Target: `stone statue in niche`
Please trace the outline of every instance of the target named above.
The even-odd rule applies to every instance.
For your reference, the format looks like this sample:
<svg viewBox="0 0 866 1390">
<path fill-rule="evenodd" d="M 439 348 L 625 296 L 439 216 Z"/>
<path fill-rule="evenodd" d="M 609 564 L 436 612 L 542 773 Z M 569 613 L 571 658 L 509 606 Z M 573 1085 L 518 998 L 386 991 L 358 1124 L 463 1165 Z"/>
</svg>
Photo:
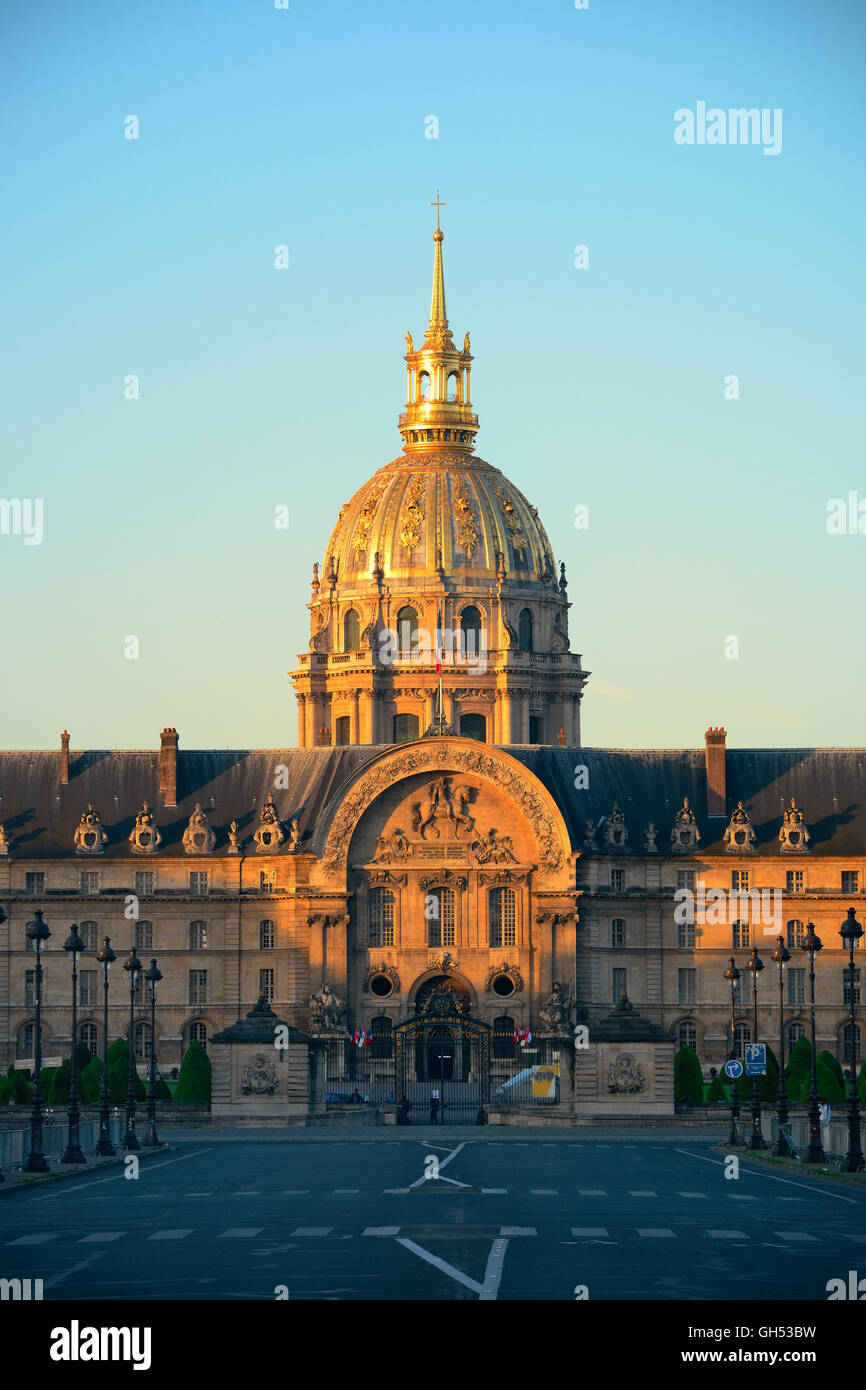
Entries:
<svg viewBox="0 0 866 1390">
<path fill-rule="evenodd" d="M 563 994 L 559 981 L 555 981 L 550 995 L 542 1007 L 539 1015 L 541 1032 L 560 1034 L 570 1032 L 571 1022 L 571 1011 L 574 1001 L 570 994 Z"/>
<path fill-rule="evenodd" d="M 328 983 L 324 982 L 321 990 L 310 995 L 310 1032 L 335 1031 L 341 1029 L 345 1011 L 345 1003 L 330 987 Z"/>
<path fill-rule="evenodd" d="M 241 1090 L 243 1094 L 251 1095 L 274 1094 L 278 1086 L 277 1070 L 275 1065 L 266 1055 L 258 1054 L 244 1065 L 241 1082 Z"/>
</svg>

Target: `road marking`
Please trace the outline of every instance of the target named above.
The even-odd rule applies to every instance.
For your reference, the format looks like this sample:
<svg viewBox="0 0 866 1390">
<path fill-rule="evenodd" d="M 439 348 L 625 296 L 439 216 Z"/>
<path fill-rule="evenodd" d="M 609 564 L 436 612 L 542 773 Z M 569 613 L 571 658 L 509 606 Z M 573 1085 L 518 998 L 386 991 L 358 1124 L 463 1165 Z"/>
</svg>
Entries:
<svg viewBox="0 0 866 1390">
<path fill-rule="evenodd" d="M 442 1152 L 451 1153 L 455 1152 L 455 1151 L 446 1147 L 441 1145 L 427 1144 L 422 1139 L 415 1142 L 417 1142 L 427 1148 L 437 1149 Z"/>
<path fill-rule="evenodd" d="M 104 1258 L 107 1252 L 103 1251 L 98 1251 L 87 1258 L 71 1266 L 66 1270 L 59 1273 L 44 1281 L 43 1290 L 53 1287 L 62 1281 L 87 1268 L 99 1259 Z"/>
<path fill-rule="evenodd" d="M 261 1190 L 244 1189 L 237 1192 L 232 1195 L 238 1196 L 253 1195 L 262 1195 Z"/>
<path fill-rule="evenodd" d="M 333 1230 L 333 1226 L 309 1226 L 305 1227 L 301 1226 L 290 1233 L 293 1236 L 307 1236 L 311 1237 L 326 1236 Z"/>
<path fill-rule="evenodd" d="M 681 1191 L 674 1194 L 683 1198 L 698 1199 L 709 1199 L 707 1194 L 700 1192 Z"/>
<path fill-rule="evenodd" d="M 409 1188 L 400 1188 L 396 1189 L 383 1189 L 383 1195 L 403 1195 L 407 1194 L 412 1190 Z"/>
<path fill-rule="evenodd" d="M 51 1200 L 68 1195 L 72 1192 L 81 1191 L 105 1183 L 124 1179 L 124 1172 L 122 1170 L 110 1177 L 94 1180 L 71 1187 L 64 1183 L 59 1185 L 59 1190 L 53 1192 L 41 1197 L 32 1197 L 30 1201 L 40 1201 Z M 163 1160 L 157 1163 L 148 1162 L 147 1166 L 142 1171 L 148 1174 L 158 1168 L 200 1156 L 205 1153 L 213 1151 L 214 1146 L 212 1145 L 207 1148 L 169 1160 Z"/>
<path fill-rule="evenodd" d="M 627 1194 L 634 1197 L 653 1197 L 658 1196 L 656 1192 L 648 1190 L 629 1190 Z"/>
<path fill-rule="evenodd" d="M 310 1190 L 308 1189 L 288 1189 L 283 1190 L 282 1195 L 308 1195 Z M 201 1194 L 204 1195 L 211 1195 L 209 1194 Z"/>
<path fill-rule="evenodd" d="M 157 1232 L 146 1238 L 151 1241 L 158 1240 L 180 1240 L 192 1233 L 192 1228 L 178 1228 L 176 1229 L 169 1229 Z"/>
<path fill-rule="evenodd" d="M 8 1246 L 19 1246 L 44 1244 L 56 1239 L 59 1234 L 57 1231 L 52 1233 L 30 1233 L 19 1237 L 10 1241 L 4 1242 Z"/>
<path fill-rule="evenodd" d="M 738 1230 L 706 1230 L 705 1233 L 708 1237 L 715 1239 L 731 1239 L 748 1240 L 749 1238 L 746 1234 Z"/>
<path fill-rule="evenodd" d="M 558 1190 L 554 1189 L 530 1189 L 531 1195 L 559 1195 Z"/>
<path fill-rule="evenodd" d="M 355 1188 L 353 1189 L 333 1189 L 333 1195 L 351 1195 L 360 1193 L 360 1189 Z"/>
<path fill-rule="evenodd" d="M 507 1249 L 508 1241 L 503 1239 L 494 1240 L 485 1270 L 484 1280 L 479 1297 L 481 1301 L 495 1301 L 497 1297 L 502 1275 L 505 1253 Z"/>
<path fill-rule="evenodd" d="M 862 1242 L 866 1241 L 866 1235 L 862 1234 L 854 1234 L 843 1232 L 844 1238 L 858 1242 Z"/>
<path fill-rule="evenodd" d="M 397 1236 L 400 1230 L 400 1226 L 371 1226 L 364 1229 L 361 1235 L 378 1237 L 385 1236 Z"/>
<path fill-rule="evenodd" d="M 730 1192 L 726 1194 L 730 1199 L 735 1200 L 756 1201 L 758 1200 L 756 1196 L 748 1194 L 742 1194 Z"/>
<path fill-rule="evenodd" d="M 508 1226 L 501 1226 L 499 1235 L 512 1237 L 529 1236 L 537 1236 L 537 1227 Z"/>
<path fill-rule="evenodd" d="M 777 1199 L 782 1201 L 791 1202 L 803 1202 L 805 1199 L 797 1197 L 783 1196 L 779 1195 Z"/>
<path fill-rule="evenodd" d="M 571 1235 L 578 1237 L 590 1238 L 607 1237 L 609 1231 L 605 1228 L 571 1228 Z"/>
<path fill-rule="evenodd" d="M 219 1238 L 251 1238 L 256 1236 L 261 1233 L 264 1228 L 229 1228 L 220 1234 Z"/>
<path fill-rule="evenodd" d="M 209 1197 L 213 1195 L 212 1191 L 203 1192 L 195 1191 L 184 1193 L 184 1197 Z"/>
<path fill-rule="evenodd" d="M 674 1238 L 674 1232 L 668 1228 L 636 1228 L 638 1236 L 646 1238 Z"/>
<path fill-rule="evenodd" d="M 116 1232 L 108 1231 L 102 1232 L 92 1233 L 80 1239 L 77 1243 L 95 1243 L 112 1242 L 122 1237 L 126 1232 Z"/>
<path fill-rule="evenodd" d="M 509 1189 L 495 1188 L 481 1188 L 481 1193 L 484 1195 L 507 1195 Z"/>
<path fill-rule="evenodd" d="M 751 1175 L 792 1185 L 808 1192 L 813 1195 L 826 1195 L 853 1204 L 857 1204 L 856 1199 L 848 1197 L 830 1190 L 823 1186 L 809 1187 L 805 1184 L 782 1178 L 776 1175 L 762 1172 L 758 1168 L 745 1170 Z M 712 1163 L 716 1166 L 724 1166 L 724 1161 L 714 1159 L 678 1148 L 674 1151 Z"/>
<path fill-rule="evenodd" d="M 449 1156 L 438 1164 L 438 1168 L 439 1174 L 465 1146 L 466 1140 L 459 1144 L 457 1148 L 449 1152 Z M 410 1186 L 414 1188 L 419 1186 L 423 1183 L 432 1179 L 425 1173 Z M 468 1184 L 458 1184 L 462 1186 L 468 1186 Z"/>
<path fill-rule="evenodd" d="M 793 1231 L 793 1232 L 776 1231 L 774 1232 L 780 1239 L 791 1242 L 818 1242 L 818 1238 L 813 1235 L 806 1233 Z"/>
<path fill-rule="evenodd" d="M 605 1190 L 579 1189 L 578 1192 L 580 1196 L 605 1196 L 607 1195 Z"/>
<path fill-rule="evenodd" d="M 426 1262 L 431 1264 L 456 1281 L 480 1295 L 484 1292 L 484 1286 L 462 1272 L 409 1239 L 401 1238 L 396 1242 Z"/>
</svg>

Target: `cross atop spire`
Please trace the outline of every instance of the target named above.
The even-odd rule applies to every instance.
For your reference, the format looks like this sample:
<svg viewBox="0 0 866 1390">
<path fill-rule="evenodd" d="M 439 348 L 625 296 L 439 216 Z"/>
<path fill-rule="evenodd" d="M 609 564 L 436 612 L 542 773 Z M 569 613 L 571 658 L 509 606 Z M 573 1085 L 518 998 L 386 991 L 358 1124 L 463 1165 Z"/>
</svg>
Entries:
<svg viewBox="0 0 866 1390">
<path fill-rule="evenodd" d="M 445 203 L 440 201 L 439 191 L 437 188 L 437 197 L 436 201 L 429 204 L 431 206 L 435 206 L 437 210 L 437 231 L 440 231 L 440 210 L 441 206 L 448 206 Z"/>
</svg>

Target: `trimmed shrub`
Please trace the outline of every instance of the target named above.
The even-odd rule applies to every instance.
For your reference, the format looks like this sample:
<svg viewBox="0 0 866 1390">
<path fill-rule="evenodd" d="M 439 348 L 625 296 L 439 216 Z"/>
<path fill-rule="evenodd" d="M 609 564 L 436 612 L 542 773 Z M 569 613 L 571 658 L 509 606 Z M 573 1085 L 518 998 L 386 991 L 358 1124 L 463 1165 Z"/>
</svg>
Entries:
<svg viewBox="0 0 866 1390">
<path fill-rule="evenodd" d="M 778 1060 L 771 1046 L 766 1044 L 766 1074 L 760 1078 L 760 1093 L 762 1101 L 771 1104 L 776 1102 L 778 1093 L 779 1067 Z"/>
<path fill-rule="evenodd" d="M 703 1080 L 701 1066 L 696 1053 L 689 1045 L 682 1045 L 674 1056 L 674 1092 L 676 1101 L 688 1096 L 693 1103 L 700 1103 L 703 1093 Z"/>
<path fill-rule="evenodd" d="M 12 1089 L 12 1094 L 16 1104 L 26 1104 L 32 1096 L 33 1087 L 29 1080 L 29 1074 L 21 1069 L 16 1069 L 10 1064 L 7 1073 L 7 1078 Z"/>
<path fill-rule="evenodd" d="M 98 1103 L 101 1097 L 102 1065 L 100 1057 L 93 1057 L 80 1074 L 80 1089 L 82 1102 L 88 1104 Z"/>
<path fill-rule="evenodd" d="M 792 1049 L 786 1069 L 786 1080 L 788 1097 L 789 1101 L 794 1102 L 808 1098 L 811 1072 L 811 1044 L 804 1034 L 797 1041 Z"/>
<path fill-rule="evenodd" d="M 823 1061 L 827 1069 L 833 1073 L 836 1077 L 839 1085 L 844 1094 L 847 1086 L 846 1079 L 841 1065 L 836 1056 L 827 1050 L 825 1050 L 818 1054 L 818 1065 L 819 1069 Z"/>
<path fill-rule="evenodd" d="M 157 1081 L 156 1090 L 156 1099 L 163 1101 L 172 1101 L 172 1094 L 168 1086 L 163 1078 L 159 1076 Z"/>
<path fill-rule="evenodd" d="M 707 1095 L 707 1103 L 722 1102 L 727 1101 L 727 1096 L 721 1076 L 717 1074 L 710 1084 Z"/>
<path fill-rule="evenodd" d="M 67 1057 L 55 1071 L 52 1080 L 50 1092 L 47 1097 L 48 1102 L 53 1105 L 63 1105 L 68 1103 L 70 1086 L 71 1070 L 71 1060 Z M 81 1078 L 84 1071 L 90 1064 L 92 1059 L 88 1047 L 80 1041 L 77 1050 L 77 1060 L 79 1075 L 79 1099 L 84 1100 L 83 1092 L 81 1088 Z"/>
<path fill-rule="evenodd" d="M 819 1097 L 823 1097 L 832 1104 L 842 1102 L 845 1097 L 844 1089 L 837 1076 L 836 1072 L 829 1067 L 823 1060 L 827 1053 L 821 1053 L 818 1059 L 817 1076 L 818 1093 Z"/>
<path fill-rule="evenodd" d="M 194 1040 L 189 1045 L 184 1054 L 174 1095 L 174 1102 L 211 1101 L 211 1064 L 204 1049 L 200 1043 Z M 700 1069 L 698 1064 L 698 1074 L 700 1083 Z"/>
<path fill-rule="evenodd" d="M 109 1067 L 109 1093 L 112 1104 L 123 1105 L 126 1101 L 128 1089 L 129 1065 L 128 1048 L 125 1056 L 118 1056 L 114 1062 Z M 134 1088 L 136 1099 L 140 1101 L 146 1099 L 146 1090 L 136 1070 L 134 1074 Z"/>
</svg>

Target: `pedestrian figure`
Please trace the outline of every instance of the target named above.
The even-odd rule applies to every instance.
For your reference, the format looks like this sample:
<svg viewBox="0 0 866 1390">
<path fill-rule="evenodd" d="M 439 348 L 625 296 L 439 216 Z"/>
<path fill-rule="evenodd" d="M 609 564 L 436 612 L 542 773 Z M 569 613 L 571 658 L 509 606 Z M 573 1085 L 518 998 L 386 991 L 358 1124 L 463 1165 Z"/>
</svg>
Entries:
<svg viewBox="0 0 866 1390">
<path fill-rule="evenodd" d="M 825 1097 L 819 1097 L 819 1111 L 820 1123 L 823 1129 L 827 1131 L 826 1136 L 822 1135 L 822 1146 L 826 1149 L 829 1144 L 829 1128 L 831 1120 L 831 1107 Z"/>
<path fill-rule="evenodd" d="M 440 1101 L 438 1089 L 434 1089 L 431 1096 L 430 1113 L 430 1124 L 438 1124 L 438 1116 L 440 1108 Z"/>
<path fill-rule="evenodd" d="M 408 1100 L 404 1099 L 398 1108 L 397 1117 L 397 1125 L 407 1125 L 411 1124 L 410 1113 L 410 1104 Z"/>
</svg>

